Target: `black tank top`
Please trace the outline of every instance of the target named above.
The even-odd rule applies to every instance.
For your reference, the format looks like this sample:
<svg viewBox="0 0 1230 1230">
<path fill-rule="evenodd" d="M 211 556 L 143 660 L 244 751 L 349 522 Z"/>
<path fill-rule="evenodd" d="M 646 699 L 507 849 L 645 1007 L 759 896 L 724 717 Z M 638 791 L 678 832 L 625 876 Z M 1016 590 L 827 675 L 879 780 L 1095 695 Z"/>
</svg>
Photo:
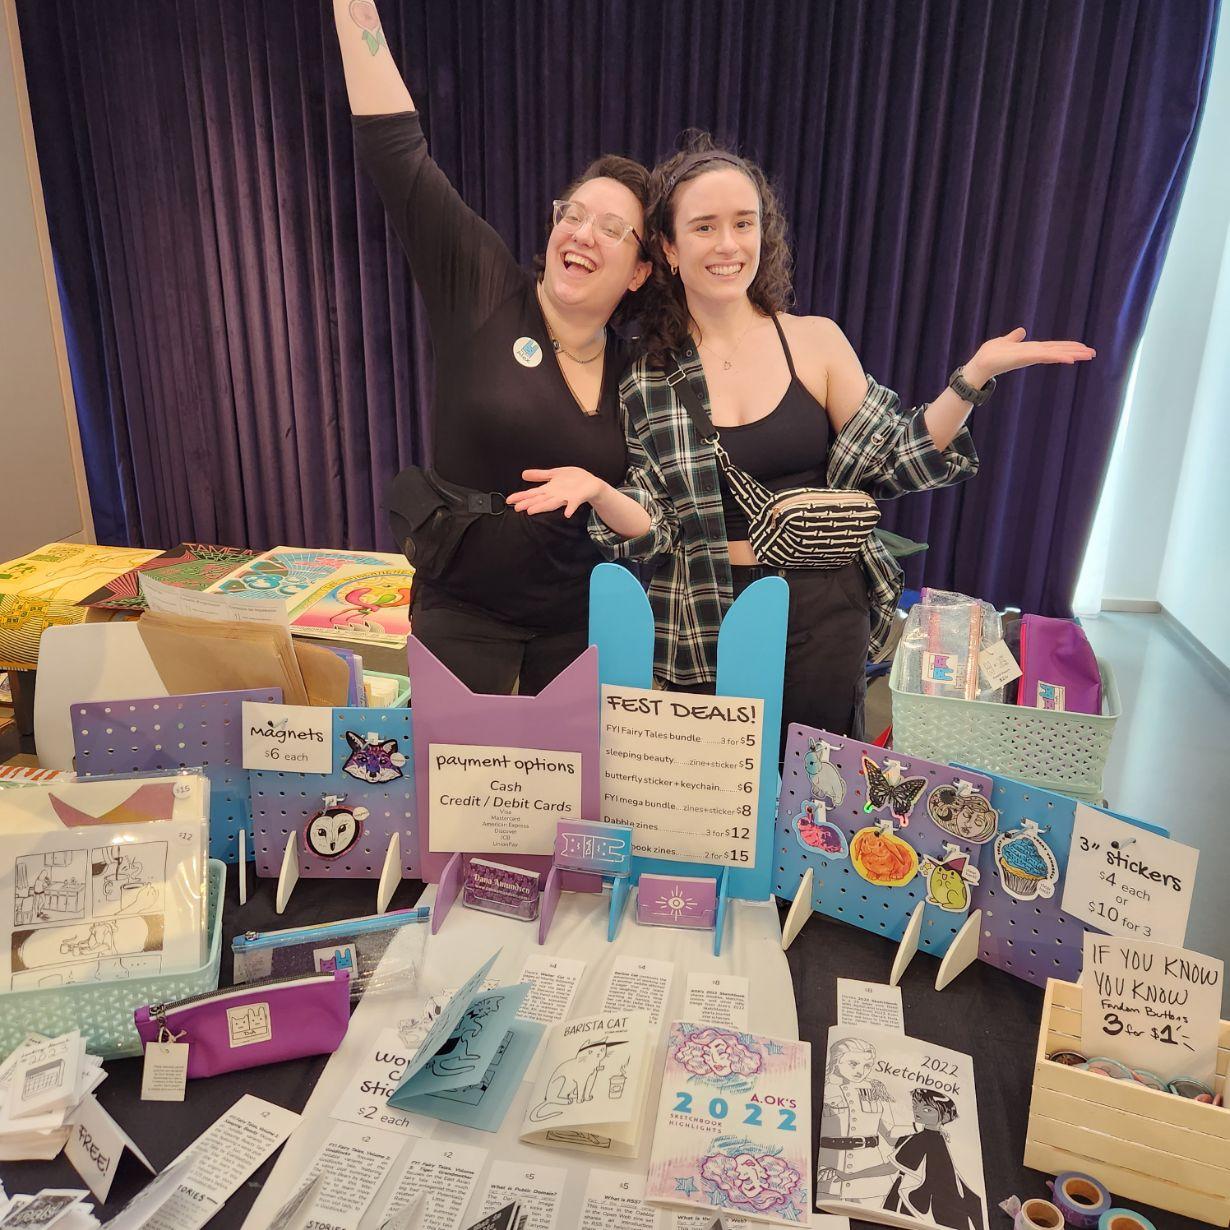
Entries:
<svg viewBox="0 0 1230 1230">
<path fill-rule="evenodd" d="M 779 404 L 764 417 L 740 426 L 718 427 L 721 442 L 733 464 L 775 492 L 797 487 L 823 487 L 826 483 L 827 461 L 830 442 L 830 427 L 826 411 L 798 378 L 783 330 L 775 315 L 773 321 L 778 333 L 789 368 L 791 380 Z M 748 539 L 748 520 L 733 496 L 725 477 L 721 474 L 720 483 L 727 540 L 734 542 Z"/>
</svg>

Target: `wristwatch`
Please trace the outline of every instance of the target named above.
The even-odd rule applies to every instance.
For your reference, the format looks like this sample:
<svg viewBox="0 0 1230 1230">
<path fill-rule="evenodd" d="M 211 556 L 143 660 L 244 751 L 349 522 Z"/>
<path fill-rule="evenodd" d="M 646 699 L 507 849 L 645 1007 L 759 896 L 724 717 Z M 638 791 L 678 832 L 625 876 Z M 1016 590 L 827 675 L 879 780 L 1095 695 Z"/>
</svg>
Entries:
<svg viewBox="0 0 1230 1230">
<path fill-rule="evenodd" d="M 996 380 L 993 376 L 980 388 L 973 386 L 963 376 L 964 366 L 959 366 L 951 375 L 949 385 L 960 398 L 977 406 L 984 404 L 991 396 L 996 386 Z"/>
</svg>

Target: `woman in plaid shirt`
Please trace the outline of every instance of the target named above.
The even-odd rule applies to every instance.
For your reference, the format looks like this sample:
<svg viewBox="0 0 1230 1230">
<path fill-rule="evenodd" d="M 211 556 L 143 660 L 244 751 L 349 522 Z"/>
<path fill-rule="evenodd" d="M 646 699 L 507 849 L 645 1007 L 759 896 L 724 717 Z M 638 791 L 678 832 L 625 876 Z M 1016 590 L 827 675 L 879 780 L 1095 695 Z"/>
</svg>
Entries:
<svg viewBox="0 0 1230 1230">
<path fill-rule="evenodd" d="M 698 135 L 654 171 L 649 226 L 655 265 L 644 337 L 645 351 L 621 382 L 631 470 L 618 489 L 575 467 L 524 471 L 524 478 L 539 485 L 509 496 L 512 506 L 531 514 L 562 508 L 567 516 L 588 503 L 591 535 L 611 560 L 662 559 L 648 591 L 656 620 L 655 672 L 669 687 L 713 691 L 720 619 L 741 590 L 765 574 L 784 576 L 791 592 L 782 728 L 795 721 L 858 738 L 863 736 L 864 666 L 888 635 L 903 583 L 900 568 L 873 534 L 852 563 L 837 569 L 760 567 L 747 537 L 747 521 L 722 477 L 713 446 L 703 441 L 667 378 L 679 367 L 709 412 L 731 461 L 774 491 L 806 486 L 864 490 L 878 500 L 958 482 L 977 472 L 977 457 L 964 420 L 1001 373 L 1039 363 L 1072 363 L 1093 358 L 1094 351 L 1079 342 L 1028 342 L 1022 328 L 985 342 L 932 403 L 903 411 L 896 394 L 867 376 L 846 337 L 831 319 L 788 315 L 792 293 L 785 221 L 762 169 Z"/>
</svg>

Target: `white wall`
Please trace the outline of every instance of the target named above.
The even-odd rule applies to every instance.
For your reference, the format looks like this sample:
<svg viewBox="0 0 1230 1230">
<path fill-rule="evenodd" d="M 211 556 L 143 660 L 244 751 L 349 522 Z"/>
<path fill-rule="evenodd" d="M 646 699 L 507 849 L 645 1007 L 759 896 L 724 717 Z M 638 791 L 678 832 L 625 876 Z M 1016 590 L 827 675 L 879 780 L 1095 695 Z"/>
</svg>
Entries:
<svg viewBox="0 0 1230 1230">
<path fill-rule="evenodd" d="M 1218 285 L 1209 324 L 1209 343 L 1200 369 L 1185 457 L 1180 477 L 1160 581 L 1159 596 L 1164 608 L 1224 664 L 1230 667 L 1230 511 L 1230 476 L 1226 463 L 1230 432 L 1230 230 L 1226 231 Z"/>
<path fill-rule="evenodd" d="M 1103 498 L 1107 550 L 1102 591 L 1105 600 L 1162 601 L 1162 573 L 1172 528 L 1174 498 L 1185 470 L 1206 358 L 1227 345 L 1224 327 L 1219 341 L 1211 326 L 1230 215 L 1230 40 L 1222 21 L 1203 122 L 1172 239 L 1139 348 L 1134 394 Z"/>
<path fill-rule="evenodd" d="M 53 277 L 13 0 L 0 0 L 0 270 L 0 478 L 0 563 L 54 540 L 92 540 L 93 531 L 81 462 L 75 408 L 65 353 L 58 298 Z"/>
</svg>

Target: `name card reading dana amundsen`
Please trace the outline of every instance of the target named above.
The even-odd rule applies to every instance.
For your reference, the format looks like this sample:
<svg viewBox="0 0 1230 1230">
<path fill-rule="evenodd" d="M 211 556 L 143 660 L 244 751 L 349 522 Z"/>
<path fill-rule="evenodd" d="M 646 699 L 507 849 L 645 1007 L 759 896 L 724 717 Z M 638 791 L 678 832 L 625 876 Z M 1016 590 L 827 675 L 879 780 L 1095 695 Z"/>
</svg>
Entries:
<svg viewBox="0 0 1230 1230">
<path fill-rule="evenodd" d="M 756 835 L 764 702 L 758 699 L 710 696 L 607 686 L 602 688 L 602 820 L 632 826 L 634 852 L 637 856 L 753 867 L 756 860 Z"/>
<path fill-rule="evenodd" d="M 431 851 L 544 855 L 552 854 L 558 820 L 581 815 L 582 754 L 578 752 L 434 743 L 429 745 L 429 828 Z"/>
</svg>

